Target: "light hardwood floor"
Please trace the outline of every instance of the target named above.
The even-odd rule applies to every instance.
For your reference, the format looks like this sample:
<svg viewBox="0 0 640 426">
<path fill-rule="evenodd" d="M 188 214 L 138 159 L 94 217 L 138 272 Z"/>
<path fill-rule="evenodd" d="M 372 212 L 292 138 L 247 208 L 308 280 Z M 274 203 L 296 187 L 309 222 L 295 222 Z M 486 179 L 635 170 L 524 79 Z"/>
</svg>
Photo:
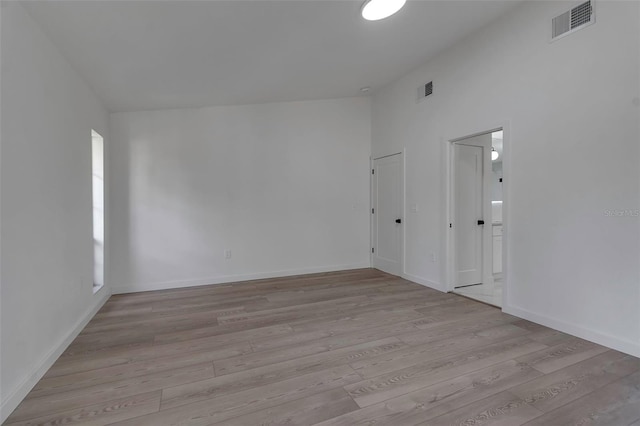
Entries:
<svg viewBox="0 0 640 426">
<path fill-rule="evenodd" d="M 640 425 L 640 359 L 507 315 L 492 307 L 451 294 L 444 294 L 371 269 L 113 296 L 7 420 L 10 425 L 114 424 L 143 426 L 182 425 L 392 425 L 546 425 Z"/>
</svg>

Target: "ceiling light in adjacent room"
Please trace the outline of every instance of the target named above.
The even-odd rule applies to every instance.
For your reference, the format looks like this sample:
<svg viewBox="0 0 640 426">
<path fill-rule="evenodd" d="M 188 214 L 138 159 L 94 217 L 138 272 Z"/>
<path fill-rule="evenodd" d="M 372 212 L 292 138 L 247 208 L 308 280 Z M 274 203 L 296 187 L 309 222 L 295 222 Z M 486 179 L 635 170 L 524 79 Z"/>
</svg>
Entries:
<svg viewBox="0 0 640 426">
<path fill-rule="evenodd" d="M 491 157 L 492 161 L 494 161 L 498 159 L 499 155 L 498 151 L 494 150 L 496 149 L 492 147 L 491 152 Z"/>
<path fill-rule="evenodd" d="M 363 6 L 361 12 L 363 18 L 372 21 L 384 19 L 396 13 L 403 7 L 407 0 L 368 0 Z"/>
</svg>

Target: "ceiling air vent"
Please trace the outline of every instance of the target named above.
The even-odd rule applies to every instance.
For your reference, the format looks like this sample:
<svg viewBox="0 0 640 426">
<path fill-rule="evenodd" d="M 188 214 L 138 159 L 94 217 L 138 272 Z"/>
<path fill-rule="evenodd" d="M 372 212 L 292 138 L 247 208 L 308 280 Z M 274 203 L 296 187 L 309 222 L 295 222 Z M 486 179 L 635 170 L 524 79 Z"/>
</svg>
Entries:
<svg viewBox="0 0 640 426">
<path fill-rule="evenodd" d="M 580 4 L 572 9 L 557 16 L 552 19 L 552 40 L 570 34 L 595 22 L 593 3 L 591 0 Z"/>
<path fill-rule="evenodd" d="M 425 85 L 418 88 L 418 101 L 422 100 L 433 93 L 433 83 L 432 81 L 430 82 L 425 84 Z"/>
</svg>

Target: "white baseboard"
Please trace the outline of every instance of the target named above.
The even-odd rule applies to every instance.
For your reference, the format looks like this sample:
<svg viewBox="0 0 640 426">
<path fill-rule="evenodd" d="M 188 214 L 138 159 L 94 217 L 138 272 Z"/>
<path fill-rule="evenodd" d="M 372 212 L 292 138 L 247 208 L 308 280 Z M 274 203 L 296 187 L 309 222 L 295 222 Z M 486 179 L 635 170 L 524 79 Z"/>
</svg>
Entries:
<svg viewBox="0 0 640 426">
<path fill-rule="evenodd" d="M 438 283 L 410 274 L 405 273 L 400 276 L 405 279 L 424 286 L 440 291 L 445 292 L 444 286 Z"/>
<path fill-rule="evenodd" d="M 534 322 L 577 337 L 617 350 L 636 357 L 640 357 L 640 343 L 627 340 L 618 337 L 588 329 L 576 324 L 571 323 L 537 314 L 522 308 L 511 306 L 503 306 L 503 312 Z"/>
<path fill-rule="evenodd" d="M 283 277 L 308 274 L 351 270 L 355 269 L 370 268 L 371 264 L 367 262 L 362 263 L 342 265 L 325 266 L 310 268 L 288 270 L 272 271 L 259 273 L 249 274 L 229 275 L 206 278 L 150 283 L 140 283 L 129 285 L 113 286 L 112 289 L 113 294 L 118 294 L 170 289 L 227 283 L 252 280 Z"/>
<path fill-rule="evenodd" d="M 4 422 L 37 383 L 83 329 L 109 298 L 110 294 L 107 288 L 103 287 L 97 303 L 86 312 L 66 334 L 48 353 L 44 355 L 34 368 L 31 374 L 27 375 L 17 387 L 3 395 L 4 397 L 0 406 L 0 423 Z"/>
</svg>

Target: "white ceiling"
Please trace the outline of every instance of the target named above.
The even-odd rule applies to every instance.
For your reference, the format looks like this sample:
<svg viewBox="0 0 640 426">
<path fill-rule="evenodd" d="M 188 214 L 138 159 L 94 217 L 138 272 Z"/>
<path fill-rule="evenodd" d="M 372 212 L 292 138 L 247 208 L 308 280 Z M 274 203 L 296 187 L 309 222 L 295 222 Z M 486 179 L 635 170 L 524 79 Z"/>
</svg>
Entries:
<svg viewBox="0 0 640 426">
<path fill-rule="evenodd" d="M 396 15 L 382 21 L 368 22 L 359 16 L 362 1 L 269 1 L 174 1 L 60 1 L 26 2 L 27 9 L 71 63 L 83 76 L 111 111 L 137 110 L 239 104 L 360 96 L 360 87 L 371 86 L 373 90 L 405 74 L 438 52 L 504 13 L 516 1 L 411 1 Z"/>
</svg>

